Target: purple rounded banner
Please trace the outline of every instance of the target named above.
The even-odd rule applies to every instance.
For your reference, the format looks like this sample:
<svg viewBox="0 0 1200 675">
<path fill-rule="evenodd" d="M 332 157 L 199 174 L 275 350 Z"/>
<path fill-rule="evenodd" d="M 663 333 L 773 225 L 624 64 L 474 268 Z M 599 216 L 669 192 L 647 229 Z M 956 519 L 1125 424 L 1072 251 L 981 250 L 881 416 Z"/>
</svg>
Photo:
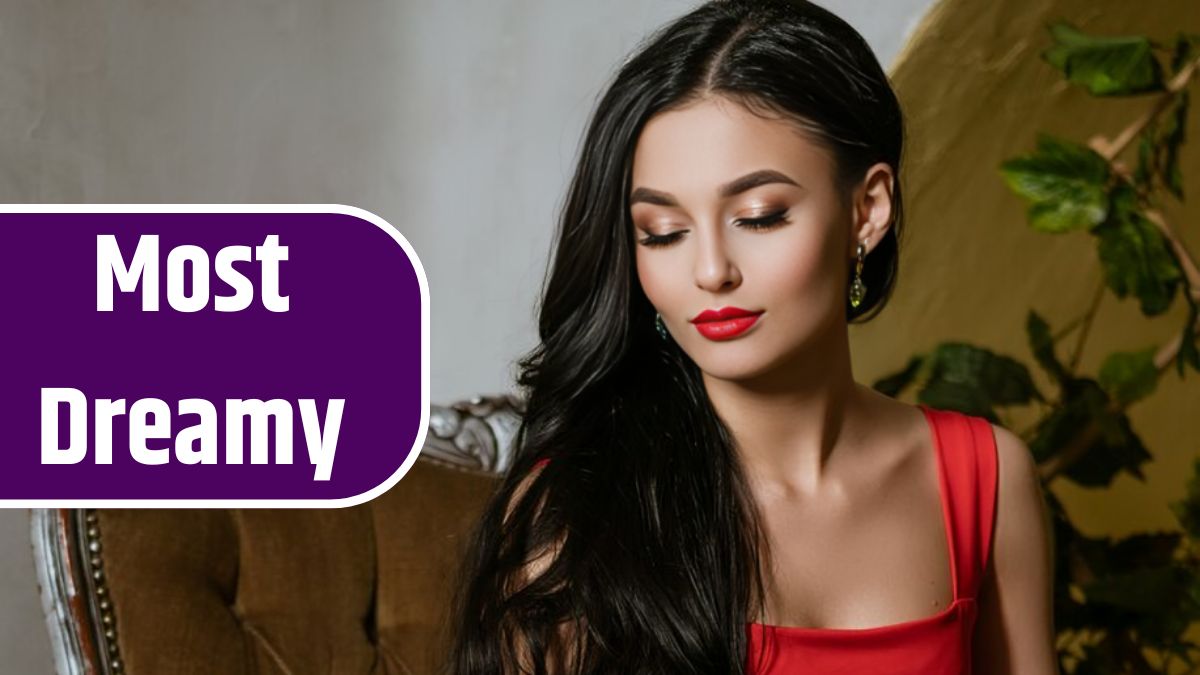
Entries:
<svg viewBox="0 0 1200 675">
<path fill-rule="evenodd" d="M 428 294 L 424 270 L 408 242 L 385 221 L 361 209 L 338 205 L 123 205 L 0 206 L 9 254 L 0 271 L 6 329 L 3 336 L 5 372 L 0 381 L 0 417 L 8 439 L 0 451 L 0 506 L 346 506 L 366 501 L 395 484 L 417 457 L 428 420 Z"/>
</svg>

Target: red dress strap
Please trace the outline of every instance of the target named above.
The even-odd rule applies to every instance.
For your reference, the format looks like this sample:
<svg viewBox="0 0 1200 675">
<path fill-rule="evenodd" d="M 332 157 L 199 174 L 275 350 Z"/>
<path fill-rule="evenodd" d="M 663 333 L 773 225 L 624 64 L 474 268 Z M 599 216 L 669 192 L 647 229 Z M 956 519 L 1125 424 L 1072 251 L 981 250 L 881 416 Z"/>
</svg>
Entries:
<svg viewBox="0 0 1200 675">
<path fill-rule="evenodd" d="M 956 598 L 976 598 L 990 553 L 997 489 L 997 457 L 992 424 L 985 418 L 961 413 L 957 411 L 935 409 L 920 405 L 930 414 L 945 493 L 947 530 L 951 538 L 956 576 Z"/>
</svg>

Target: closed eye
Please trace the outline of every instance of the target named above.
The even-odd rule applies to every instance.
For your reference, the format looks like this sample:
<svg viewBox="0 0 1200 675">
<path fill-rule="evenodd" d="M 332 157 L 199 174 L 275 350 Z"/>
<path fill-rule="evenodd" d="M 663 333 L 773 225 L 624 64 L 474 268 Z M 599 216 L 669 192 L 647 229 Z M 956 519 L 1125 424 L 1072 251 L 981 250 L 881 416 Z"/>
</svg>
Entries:
<svg viewBox="0 0 1200 675">
<path fill-rule="evenodd" d="M 666 246 L 678 240 L 682 235 L 683 231 L 677 231 L 664 235 L 658 235 L 650 234 L 639 240 L 639 243 L 648 247 L 657 247 Z"/>
<path fill-rule="evenodd" d="M 770 228 L 778 224 L 782 224 L 788 222 L 786 217 L 788 212 L 785 208 L 758 218 L 746 218 L 735 221 L 739 225 L 753 230 Z"/>
<path fill-rule="evenodd" d="M 788 209 L 782 209 L 757 218 L 744 218 L 733 221 L 739 226 L 751 230 L 765 230 L 789 222 L 787 218 Z M 640 244 L 649 247 L 661 247 L 669 245 L 678 240 L 687 230 L 682 230 L 663 235 L 648 234 L 639 240 Z"/>
</svg>

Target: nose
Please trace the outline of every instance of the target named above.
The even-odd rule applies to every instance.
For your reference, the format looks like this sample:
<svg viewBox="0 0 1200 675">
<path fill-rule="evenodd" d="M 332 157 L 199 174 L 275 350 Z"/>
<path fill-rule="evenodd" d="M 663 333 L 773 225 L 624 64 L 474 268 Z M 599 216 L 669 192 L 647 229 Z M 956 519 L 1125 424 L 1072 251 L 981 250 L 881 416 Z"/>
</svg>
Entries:
<svg viewBox="0 0 1200 675">
<path fill-rule="evenodd" d="M 710 292 L 717 292 L 737 287 L 741 281 L 740 272 L 725 244 L 720 227 L 711 227 L 707 228 L 699 228 L 697 253 L 694 274 L 697 287 Z"/>
</svg>

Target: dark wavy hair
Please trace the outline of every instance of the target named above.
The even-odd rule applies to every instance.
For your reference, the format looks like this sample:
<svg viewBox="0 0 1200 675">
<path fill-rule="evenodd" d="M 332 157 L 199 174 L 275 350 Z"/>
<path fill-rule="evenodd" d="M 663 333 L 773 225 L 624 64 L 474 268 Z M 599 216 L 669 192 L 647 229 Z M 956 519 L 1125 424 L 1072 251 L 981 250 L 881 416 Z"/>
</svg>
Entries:
<svg viewBox="0 0 1200 675">
<path fill-rule="evenodd" d="M 661 340 L 654 328 L 655 312 L 638 283 L 628 196 L 633 152 L 641 130 L 652 116 L 709 97 L 729 98 L 762 115 L 799 124 L 835 155 L 839 195 L 846 200 L 872 163 L 885 162 L 894 170 L 893 225 L 868 258 L 863 273 L 868 295 L 858 309 L 845 305 L 847 322 L 864 322 L 879 313 L 896 280 L 901 201 L 899 182 L 903 127 L 900 105 L 880 65 L 861 35 L 834 14 L 805 0 L 715 0 L 704 4 L 652 34 L 616 73 L 589 121 L 559 223 L 539 309 L 539 345 L 520 360 L 518 381 L 526 406 L 511 467 L 497 487 L 471 537 L 455 591 L 447 670 L 452 675 L 519 673 L 521 664 L 545 674 L 547 653 L 559 654 L 560 672 L 614 675 L 743 673 L 748 664 L 747 622 L 762 612 L 764 561 L 770 553 L 730 435 L 709 401 L 697 365 L 671 340 Z M 539 573 L 529 574 L 531 557 L 553 552 Z"/>
</svg>

